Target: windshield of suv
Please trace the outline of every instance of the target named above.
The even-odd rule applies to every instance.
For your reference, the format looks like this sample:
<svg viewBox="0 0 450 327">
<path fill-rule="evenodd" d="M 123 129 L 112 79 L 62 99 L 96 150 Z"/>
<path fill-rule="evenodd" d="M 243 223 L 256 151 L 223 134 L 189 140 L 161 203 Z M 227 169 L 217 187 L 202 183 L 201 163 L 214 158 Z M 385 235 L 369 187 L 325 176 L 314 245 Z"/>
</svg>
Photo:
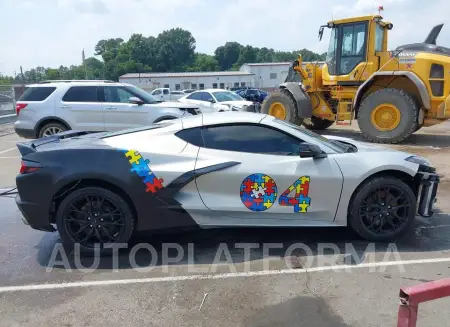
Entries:
<svg viewBox="0 0 450 327">
<path fill-rule="evenodd" d="M 348 146 L 344 145 L 344 144 L 334 140 L 329 139 L 309 130 L 300 126 L 275 118 L 274 120 L 278 123 L 288 126 L 297 130 L 304 134 L 308 135 L 308 136 L 313 138 L 327 146 L 333 150 L 339 153 L 343 153 L 348 151 Z"/>
<path fill-rule="evenodd" d="M 130 86 L 126 85 L 127 86 L 123 86 L 132 93 L 136 94 L 136 95 L 147 103 L 149 104 L 154 103 L 159 103 L 163 101 L 159 100 L 147 92 L 139 88 L 134 86 Z"/>
<path fill-rule="evenodd" d="M 218 102 L 231 101 L 246 101 L 242 97 L 237 94 L 233 92 L 227 92 L 221 91 L 223 92 L 217 91 L 219 92 L 212 92 L 212 93 Z"/>
</svg>

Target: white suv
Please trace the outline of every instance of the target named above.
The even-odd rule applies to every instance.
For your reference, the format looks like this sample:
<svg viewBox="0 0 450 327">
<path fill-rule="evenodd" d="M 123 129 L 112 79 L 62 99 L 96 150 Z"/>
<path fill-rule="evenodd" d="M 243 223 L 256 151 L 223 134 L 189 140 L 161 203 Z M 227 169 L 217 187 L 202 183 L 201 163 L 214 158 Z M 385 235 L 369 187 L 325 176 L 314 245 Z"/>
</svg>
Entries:
<svg viewBox="0 0 450 327">
<path fill-rule="evenodd" d="M 163 102 L 135 86 L 129 84 L 106 81 L 48 81 L 30 85 L 16 104 L 17 120 L 15 124 L 15 131 L 19 136 L 27 138 L 38 138 L 48 136 L 68 130 L 99 131 L 113 131 L 153 124 L 164 120 L 180 118 L 185 115 L 194 115 L 200 113 L 198 105 L 175 102 Z"/>
</svg>

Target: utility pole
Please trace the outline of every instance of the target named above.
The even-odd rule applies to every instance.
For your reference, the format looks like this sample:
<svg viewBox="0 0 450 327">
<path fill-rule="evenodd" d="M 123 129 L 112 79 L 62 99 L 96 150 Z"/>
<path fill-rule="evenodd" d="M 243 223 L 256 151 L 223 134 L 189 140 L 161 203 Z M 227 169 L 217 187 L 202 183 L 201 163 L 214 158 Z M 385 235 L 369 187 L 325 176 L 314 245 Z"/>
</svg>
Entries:
<svg viewBox="0 0 450 327">
<path fill-rule="evenodd" d="M 88 74 L 87 69 L 85 62 L 85 56 L 84 49 L 83 47 L 82 54 L 82 60 L 85 71 L 85 80 L 89 79 L 88 78 Z"/>
<path fill-rule="evenodd" d="M 21 77 L 23 85 L 25 84 L 25 80 L 22 67 L 21 65 L 20 68 Z"/>
</svg>

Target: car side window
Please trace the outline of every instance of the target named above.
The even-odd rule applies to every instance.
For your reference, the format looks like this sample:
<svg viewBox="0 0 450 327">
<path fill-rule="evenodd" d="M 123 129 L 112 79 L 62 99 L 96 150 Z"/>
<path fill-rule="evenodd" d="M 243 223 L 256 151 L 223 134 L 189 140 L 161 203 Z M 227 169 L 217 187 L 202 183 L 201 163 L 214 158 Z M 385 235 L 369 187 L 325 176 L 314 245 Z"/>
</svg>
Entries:
<svg viewBox="0 0 450 327">
<path fill-rule="evenodd" d="M 134 97 L 136 96 L 123 88 L 112 86 L 107 86 L 105 87 L 104 88 L 104 94 L 105 102 L 122 103 L 129 103 L 129 99 L 130 97 Z"/>
<path fill-rule="evenodd" d="M 98 93 L 98 87 L 96 86 L 72 86 L 65 94 L 62 99 L 62 101 L 67 102 L 99 102 Z"/>
<path fill-rule="evenodd" d="M 201 92 L 202 97 L 202 101 L 210 102 L 214 102 L 215 101 L 212 95 L 210 94 L 212 93 L 206 92 Z"/>
<path fill-rule="evenodd" d="M 161 94 L 161 90 L 156 90 L 151 94 L 154 95 L 160 95 Z"/>
<path fill-rule="evenodd" d="M 176 133 L 175 135 L 180 138 L 189 143 L 195 146 L 202 147 L 204 146 L 203 141 L 201 133 L 201 128 L 197 127 L 196 128 L 192 128 L 183 130 Z"/>
<path fill-rule="evenodd" d="M 236 124 L 234 125 L 226 125 L 206 127 L 202 129 L 202 134 L 206 149 L 207 148 L 227 151 L 231 151 L 275 155 L 299 156 L 299 146 L 303 141 L 281 131 L 268 127 L 250 124 Z"/>
<path fill-rule="evenodd" d="M 191 93 L 187 98 L 187 99 L 196 100 L 200 100 L 201 102 L 202 98 L 202 93 L 205 93 L 203 92 L 194 92 L 196 93 Z"/>
<path fill-rule="evenodd" d="M 164 95 L 168 95 L 169 94 L 169 90 L 165 89 L 164 88 L 163 93 Z"/>
</svg>

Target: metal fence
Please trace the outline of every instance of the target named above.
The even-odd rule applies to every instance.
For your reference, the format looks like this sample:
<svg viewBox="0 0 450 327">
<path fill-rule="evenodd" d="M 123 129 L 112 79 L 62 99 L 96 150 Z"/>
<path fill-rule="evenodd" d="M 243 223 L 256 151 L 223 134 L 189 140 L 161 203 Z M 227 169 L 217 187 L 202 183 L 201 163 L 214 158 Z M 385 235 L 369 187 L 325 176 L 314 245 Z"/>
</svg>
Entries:
<svg viewBox="0 0 450 327">
<path fill-rule="evenodd" d="M 16 99 L 15 88 L 12 86 L 4 85 L 0 85 L 0 116 L 12 114 L 16 113 L 15 112 L 15 105 Z"/>
</svg>

